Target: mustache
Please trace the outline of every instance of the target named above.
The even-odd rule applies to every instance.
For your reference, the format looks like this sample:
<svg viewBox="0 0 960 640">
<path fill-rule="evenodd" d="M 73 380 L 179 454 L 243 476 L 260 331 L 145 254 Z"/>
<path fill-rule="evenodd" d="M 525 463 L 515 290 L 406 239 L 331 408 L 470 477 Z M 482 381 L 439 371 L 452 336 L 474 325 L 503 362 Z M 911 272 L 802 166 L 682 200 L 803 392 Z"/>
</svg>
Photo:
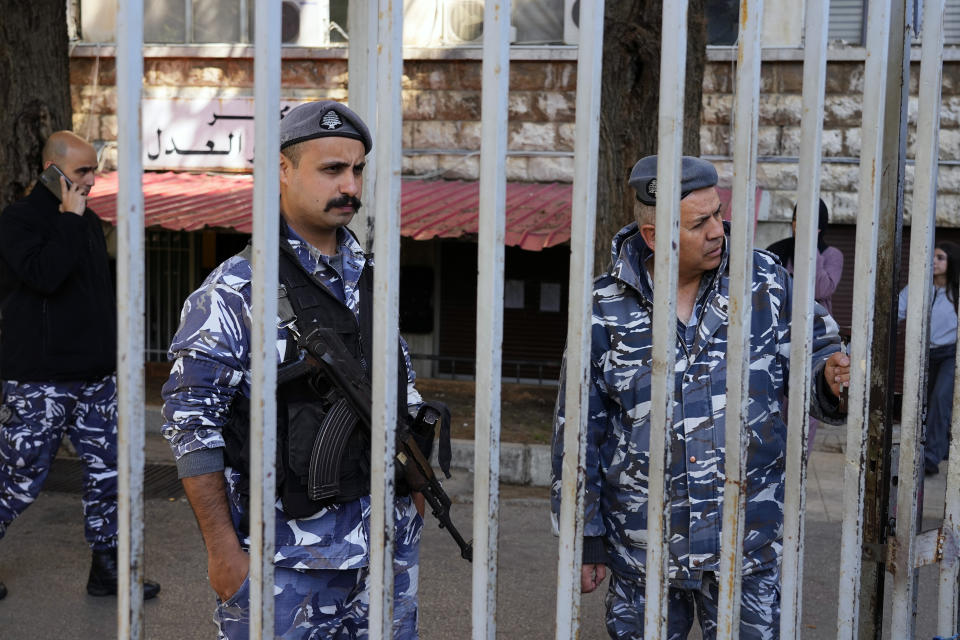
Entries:
<svg viewBox="0 0 960 640">
<path fill-rule="evenodd" d="M 342 195 L 342 196 L 329 200 L 324 210 L 325 212 L 335 208 L 349 207 L 353 208 L 356 213 L 362 206 L 362 203 L 360 199 L 354 196 L 348 195 Z"/>
</svg>

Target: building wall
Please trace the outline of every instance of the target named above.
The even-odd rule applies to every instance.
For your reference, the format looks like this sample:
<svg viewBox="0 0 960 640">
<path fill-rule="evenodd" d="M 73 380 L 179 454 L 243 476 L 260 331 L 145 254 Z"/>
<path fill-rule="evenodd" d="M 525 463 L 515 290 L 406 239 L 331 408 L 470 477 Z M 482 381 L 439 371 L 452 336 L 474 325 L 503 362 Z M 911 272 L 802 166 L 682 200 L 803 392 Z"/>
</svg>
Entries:
<svg viewBox="0 0 960 640">
<path fill-rule="evenodd" d="M 762 70 L 760 107 L 758 185 L 771 192 L 771 205 L 767 220 L 789 222 L 796 197 L 802 104 L 802 61 L 764 63 Z M 831 222 L 854 223 L 857 211 L 864 69 L 862 61 L 835 61 L 828 64 L 827 71 L 823 140 L 823 161 L 821 175 L 821 195 L 831 211 Z M 937 224 L 943 226 L 960 227 L 960 62 L 945 61 L 941 113 L 939 191 L 937 202 Z M 701 142 L 701 154 L 714 157 L 724 183 L 729 183 L 732 172 L 732 131 L 731 116 L 734 97 L 734 68 L 732 62 L 709 62 L 705 71 Z M 913 165 L 917 104 L 917 80 L 920 64 L 914 63 L 911 68 L 906 178 L 905 216 L 908 221 L 912 202 Z"/>
<path fill-rule="evenodd" d="M 404 64 L 403 91 L 404 122 L 403 126 L 404 172 L 410 174 L 430 174 L 449 179 L 478 179 L 479 169 L 481 86 L 481 62 L 477 60 L 425 60 L 409 60 Z M 576 64 L 568 60 L 518 61 L 511 64 L 510 124 L 510 156 L 507 163 L 509 181 L 572 181 Z M 249 58 L 149 57 L 144 61 L 144 98 L 253 97 L 253 60 Z M 103 167 L 107 171 L 116 167 L 116 107 L 115 58 L 95 56 L 93 46 L 86 46 L 71 59 L 71 92 L 73 100 L 75 132 L 104 144 Z M 326 59 L 284 59 L 282 67 L 282 96 L 287 99 L 332 99 L 346 101 L 348 97 L 346 58 Z"/>
<path fill-rule="evenodd" d="M 479 167 L 481 83 L 481 60 L 452 55 L 406 60 L 404 67 L 403 115 L 404 173 L 455 179 L 478 179 Z M 576 76 L 576 64 L 569 50 L 539 55 L 540 59 L 512 60 L 510 74 L 508 180 L 572 182 Z M 770 207 L 760 214 L 757 244 L 789 234 L 788 223 L 796 197 L 801 111 L 802 61 L 764 61 L 760 105 L 758 186 L 770 192 Z M 828 63 L 823 141 L 822 196 L 831 210 L 831 222 L 852 223 L 856 216 L 863 78 L 863 62 L 839 60 Z M 246 57 L 147 57 L 144 64 L 144 97 L 204 97 L 253 96 L 253 59 Z M 75 131 L 103 145 L 103 168 L 116 167 L 116 95 L 114 58 L 95 56 L 94 45 L 76 47 L 70 66 Z M 705 69 L 700 151 L 717 163 L 723 186 L 730 186 L 732 171 L 731 153 L 734 62 L 721 60 L 715 54 Z M 940 144 L 941 161 L 937 221 L 940 226 L 960 227 L 960 61 L 948 60 L 944 65 Z M 332 55 L 326 58 L 287 57 L 282 64 L 283 98 L 347 100 L 347 63 L 344 49 L 323 49 L 312 52 L 300 49 L 298 55 Z M 908 157 L 912 159 L 915 134 L 918 64 L 912 65 Z M 913 165 L 908 163 L 906 181 L 906 214 L 909 221 L 912 192 Z"/>
</svg>

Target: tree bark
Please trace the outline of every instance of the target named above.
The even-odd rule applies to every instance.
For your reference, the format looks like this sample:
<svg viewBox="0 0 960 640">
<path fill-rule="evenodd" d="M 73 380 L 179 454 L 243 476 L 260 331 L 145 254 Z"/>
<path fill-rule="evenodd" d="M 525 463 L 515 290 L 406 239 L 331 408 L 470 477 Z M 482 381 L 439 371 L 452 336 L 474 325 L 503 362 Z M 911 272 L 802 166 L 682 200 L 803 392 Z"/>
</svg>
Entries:
<svg viewBox="0 0 960 640">
<path fill-rule="evenodd" d="M 662 0 L 606 0 L 605 13 L 601 104 L 597 220 L 595 240 L 595 273 L 602 273 L 611 266 L 611 238 L 624 226 L 633 220 L 634 192 L 626 183 L 633 165 L 643 156 L 657 153 Z M 700 151 L 699 134 L 704 67 L 706 60 L 706 25 L 704 17 L 704 0 L 689 0 L 684 118 L 684 154 L 698 156 Z"/>
<path fill-rule="evenodd" d="M 6 87 L 0 93 L 0 173 L 0 209 L 22 197 L 35 180 L 41 168 L 42 145 L 53 131 L 70 128 L 72 117 L 69 81 L 69 58 L 65 0 L 0 0 L 0 87 Z"/>
</svg>

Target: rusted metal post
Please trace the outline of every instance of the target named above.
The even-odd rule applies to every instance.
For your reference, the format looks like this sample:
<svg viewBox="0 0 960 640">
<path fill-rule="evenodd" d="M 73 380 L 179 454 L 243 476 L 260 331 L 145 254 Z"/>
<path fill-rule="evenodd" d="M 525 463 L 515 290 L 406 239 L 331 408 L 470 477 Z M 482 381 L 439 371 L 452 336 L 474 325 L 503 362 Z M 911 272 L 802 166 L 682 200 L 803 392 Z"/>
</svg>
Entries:
<svg viewBox="0 0 960 640">
<path fill-rule="evenodd" d="M 680 192 L 688 12 L 688 1 L 664 2 L 661 32 L 672 36 L 661 40 L 661 78 L 658 120 L 658 149 L 656 213 L 655 266 L 652 361 L 648 489 L 648 547 L 647 551 L 644 631 L 646 640 L 659 640 L 667 636 L 667 607 L 669 564 L 670 518 L 669 484 L 670 462 L 669 440 L 672 436 L 675 382 L 678 263 L 677 247 L 679 238 Z"/>
<path fill-rule="evenodd" d="M 913 637 L 915 631 L 917 595 L 916 586 L 920 544 L 915 535 L 921 519 L 922 501 L 918 506 L 918 496 L 922 481 L 924 449 L 921 436 L 923 432 L 923 409 L 926 403 L 930 310 L 932 295 L 932 259 L 934 248 L 941 95 L 943 42 L 943 0 L 932 0 L 925 9 L 919 89 L 914 197 L 911 221 L 911 255 L 907 310 L 906 343 L 908 356 L 905 363 L 899 458 L 899 478 L 895 536 L 890 544 L 895 546 L 896 554 L 888 554 L 893 581 L 892 637 Z"/>
<path fill-rule="evenodd" d="M 574 172 L 572 207 L 566 375 L 564 450 L 562 465 L 561 507 L 557 525 L 560 536 L 558 552 L 555 640 L 572 640 L 579 637 L 580 585 L 582 554 L 585 447 L 587 417 L 591 328 L 593 257 L 593 240 L 595 232 L 599 146 L 600 84 L 602 65 L 603 7 L 601 2 L 595 10 L 584 14 L 581 18 L 577 76 Z"/>
<path fill-rule="evenodd" d="M 889 494 L 891 483 L 890 452 L 892 445 L 894 402 L 895 360 L 897 336 L 897 286 L 899 281 L 903 218 L 903 189 L 909 79 L 909 49 L 912 0 L 893 0 L 891 8 L 887 89 L 884 127 L 886 132 L 881 163 L 881 193 L 878 228 L 872 363 L 870 374 L 870 405 L 864 475 L 863 546 L 886 545 L 889 531 Z M 885 558 L 865 553 L 861 569 L 860 626 L 858 637 L 864 640 L 881 637 L 885 571 Z"/>
<path fill-rule="evenodd" d="M 723 640 L 739 638 L 743 539 L 746 504 L 747 421 L 750 385 L 753 248 L 761 59 L 762 2 L 741 0 L 734 115 L 734 168 L 731 213 L 729 272 L 730 276 L 729 335 L 727 359 L 725 449 L 723 496 L 717 625 L 717 637 Z"/>
<path fill-rule="evenodd" d="M 813 308 L 815 293 L 816 243 L 819 202 L 829 9 L 827 0 L 805 4 L 803 102 L 799 174 L 793 302 L 790 348 L 790 375 L 785 482 L 782 587 L 780 633 L 783 640 L 800 640 L 802 632 L 802 600 L 805 502 L 808 440 L 808 411 L 811 387 L 811 364 L 813 349 Z"/>
</svg>

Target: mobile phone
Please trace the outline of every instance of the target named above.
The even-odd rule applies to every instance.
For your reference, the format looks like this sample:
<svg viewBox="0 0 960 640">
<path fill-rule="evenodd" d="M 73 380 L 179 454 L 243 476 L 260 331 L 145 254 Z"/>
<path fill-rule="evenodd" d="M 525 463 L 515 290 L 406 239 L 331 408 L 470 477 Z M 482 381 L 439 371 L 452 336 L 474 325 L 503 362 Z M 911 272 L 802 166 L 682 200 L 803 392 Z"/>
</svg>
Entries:
<svg viewBox="0 0 960 640">
<path fill-rule="evenodd" d="M 72 182 L 66 176 L 55 164 L 50 164 L 39 176 L 39 180 L 58 200 L 62 202 L 61 186 L 59 180 L 62 176 L 68 189 L 72 186 Z"/>
</svg>

